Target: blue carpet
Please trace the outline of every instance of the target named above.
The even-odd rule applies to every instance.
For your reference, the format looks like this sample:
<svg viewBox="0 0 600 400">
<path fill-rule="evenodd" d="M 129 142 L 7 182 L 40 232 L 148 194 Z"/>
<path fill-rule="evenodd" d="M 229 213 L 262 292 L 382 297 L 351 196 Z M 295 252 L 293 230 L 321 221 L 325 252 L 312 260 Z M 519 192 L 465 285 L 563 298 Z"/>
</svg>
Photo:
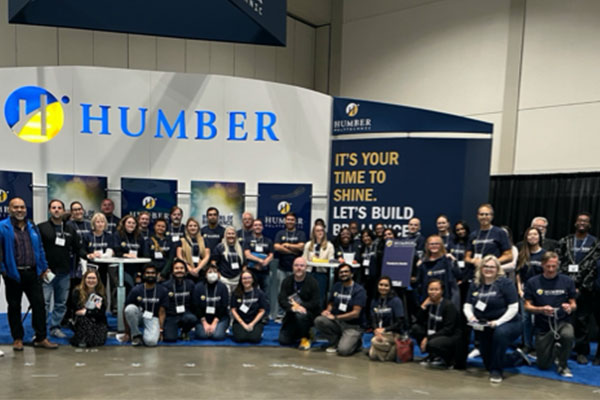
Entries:
<svg viewBox="0 0 600 400">
<path fill-rule="evenodd" d="M 586 365 L 579 365 L 573 360 L 569 360 L 568 364 L 575 377 L 569 379 L 560 377 L 554 368 L 546 371 L 542 371 L 535 367 L 535 363 L 532 367 L 526 366 L 506 369 L 506 372 L 576 383 L 600 387 L 600 366 L 592 366 L 590 362 Z M 278 338 L 280 324 L 271 322 L 264 327 L 263 338 L 260 344 L 236 343 L 230 337 L 220 342 L 205 340 L 192 340 L 185 342 L 180 341 L 173 343 L 160 343 L 164 346 L 237 346 L 244 347 L 248 346 L 279 347 Z M 0 313 L 0 344 L 9 345 L 13 342 L 5 313 Z M 33 336 L 33 332 L 29 315 L 24 325 L 25 331 L 25 343 L 30 342 Z M 470 366 L 483 368 L 483 363 L 480 357 L 467 360 Z M 123 344 L 113 337 L 108 337 L 106 346 L 121 346 L 130 344 Z M 117 324 L 116 319 L 109 314 L 108 319 L 109 326 L 111 331 L 116 331 Z M 372 334 L 364 334 L 363 339 L 364 348 L 369 347 Z M 69 345 L 68 339 L 62 339 L 52 338 L 53 341 L 62 345 Z M 424 356 L 416 345 L 414 351 L 415 358 L 420 358 Z M 596 353 L 597 344 L 592 342 L 592 356 Z M 312 347 L 323 345 L 325 342 L 315 342 Z M 72 331 L 64 330 L 68 335 L 72 335 Z"/>
</svg>

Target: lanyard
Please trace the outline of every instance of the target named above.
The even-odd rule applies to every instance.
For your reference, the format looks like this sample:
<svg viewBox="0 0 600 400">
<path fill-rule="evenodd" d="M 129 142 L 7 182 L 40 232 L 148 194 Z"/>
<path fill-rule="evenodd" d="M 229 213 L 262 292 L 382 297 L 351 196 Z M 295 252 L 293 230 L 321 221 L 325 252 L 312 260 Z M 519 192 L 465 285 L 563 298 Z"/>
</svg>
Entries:
<svg viewBox="0 0 600 400">
<path fill-rule="evenodd" d="M 144 302 L 147 307 L 148 302 L 146 301 L 148 300 L 147 295 L 147 291 L 144 287 Z M 157 287 L 155 283 L 153 295 L 153 300 L 156 300 Z M 151 311 L 154 316 L 154 311 L 156 302 L 152 302 L 152 307 Z"/>
<path fill-rule="evenodd" d="M 175 303 L 176 307 L 180 306 L 179 305 L 177 302 L 177 298 L 176 294 L 177 294 L 175 279 L 173 282 L 173 288 Z M 180 305 L 185 305 L 186 287 L 186 282 L 184 278 L 183 283 L 183 290 L 182 295 L 183 293 L 182 299 L 183 297 L 183 303 Z"/>
<path fill-rule="evenodd" d="M 58 236 L 59 237 L 63 237 L 64 235 L 64 222 L 59 225 L 60 227 L 60 232 L 57 232 Z M 56 226 L 55 227 L 56 229 Z"/>
<path fill-rule="evenodd" d="M 440 312 L 441 304 L 441 300 L 440 302 L 436 307 L 435 317 L 433 319 L 433 324 L 432 321 L 432 316 L 431 309 L 434 305 L 430 305 L 429 308 L 428 329 L 428 331 L 435 331 L 437 326 L 437 322 Z"/>
<path fill-rule="evenodd" d="M 292 230 L 294 231 L 286 231 L 287 236 L 286 239 L 287 239 L 286 242 L 290 242 L 288 241 L 292 240 L 296 241 L 297 239 L 296 230 Z M 291 235 L 292 233 L 293 235 L 293 236 Z"/>
<path fill-rule="evenodd" d="M 485 285 L 482 285 L 481 288 L 481 292 L 478 297 L 481 299 L 483 295 L 491 293 L 494 287 L 495 283 L 494 281 L 490 286 L 489 290 L 486 292 L 483 291 Z M 489 300 L 489 298 L 492 296 L 485 296 L 485 300 L 484 302 L 486 306 L 486 308 Z"/>
<path fill-rule="evenodd" d="M 560 333 L 558 331 L 558 310 L 554 308 L 553 315 L 554 316 L 547 316 L 550 329 L 552 332 L 555 340 L 559 340 L 561 337 Z"/>
<path fill-rule="evenodd" d="M 218 284 L 216 282 L 214 287 L 212 299 L 213 299 L 213 307 L 217 308 L 216 307 L 216 302 L 217 304 L 216 296 L 217 288 Z M 209 288 L 207 284 L 206 288 L 206 292 L 208 296 L 208 292 Z M 209 297 L 207 297 L 207 307 L 209 304 Z"/>
<path fill-rule="evenodd" d="M 347 302 L 344 303 L 342 299 L 340 299 L 340 303 L 348 305 L 350 302 L 352 297 L 354 285 L 354 282 L 353 282 L 350 288 L 350 292 L 349 295 L 350 297 Z M 343 296 L 344 292 L 345 286 L 342 284 L 341 293 Z"/>
<path fill-rule="evenodd" d="M 378 307 L 376 310 L 376 314 L 378 326 L 380 328 L 384 327 L 383 326 L 383 313 L 379 310 L 382 308 L 386 308 L 387 306 L 387 296 L 383 298 L 380 298 Z"/>
<path fill-rule="evenodd" d="M 481 249 L 481 256 L 483 257 L 486 244 L 490 234 L 493 228 L 493 226 L 491 226 L 486 235 L 483 245 Z M 480 231 L 479 229 L 478 234 L 476 239 L 478 243 L 479 242 L 479 238 L 481 233 L 481 229 Z M 475 253 L 477 253 L 477 247 L 475 244 Z"/>
<path fill-rule="evenodd" d="M 102 233 L 102 235 L 100 237 L 100 249 L 103 249 L 105 244 L 103 240 L 104 238 L 104 233 Z M 98 242 L 97 242 L 96 238 L 98 237 L 94 234 L 93 235 L 93 249 L 95 250 L 97 247 Z"/>
<path fill-rule="evenodd" d="M 576 247 L 576 241 L 577 241 L 576 237 L 574 237 L 573 244 L 573 254 L 574 262 L 578 253 L 582 253 L 585 245 L 589 236 L 585 235 L 587 236 L 583 239 L 581 244 L 579 248 Z"/>
<path fill-rule="evenodd" d="M 242 304 L 246 304 L 247 302 L 247 300 L 252 300 L 254 299 L 254 289 L 252 289 L 250 293 L 250 298 L 248 299 L 246 297 L 246 292 L 244 292 L 242 300 Z M 251 301 L 250 303 L 252 303 Z"/>
</svg>

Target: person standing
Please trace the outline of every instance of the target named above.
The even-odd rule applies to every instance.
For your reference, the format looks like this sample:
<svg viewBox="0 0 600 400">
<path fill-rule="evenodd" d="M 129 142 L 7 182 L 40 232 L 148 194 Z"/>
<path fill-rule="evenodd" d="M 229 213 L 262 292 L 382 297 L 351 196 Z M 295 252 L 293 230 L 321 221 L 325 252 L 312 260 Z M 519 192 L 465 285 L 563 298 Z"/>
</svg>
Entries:
<svg viewBox="0 0 600 400">
<path fill-rule="evenodd" d="M 23 199 L 16 197 L 9 201 L 8 207 L 9 217 L 0 222 L 0 268 L 5 284 L 5 294 L 8 307 L 8 319 L 13 339 L 13 351 L 22 351 L 24 332 L 21 319 L 21 304 L 23 292 L 27 297 L 32 309 L 32 325 L 35 332 L 34 346 L 49 349 L 55 349 L 59 346 L 47 339 L 43 292 L 40 279 L 46 276 L 49 271 L 40 235 L 35 225 L 26 219 L 27 213 L 26 203 Z"/>
<path fill-rule="evenodd" d="M 247 243 L 251 240 L 254 233 L 253 225 L 254 221 L 253 215 L 249 212 L 244 212 L 242 215 L 242 228 L 237 231 L 238 240 L 240 241 L 242 248 L 245 248 Z"/>
<path fill-rule="evenodd" d="M 222 240 L 225 234 L 225 228 L 219 224 L 219 210 L 214 207 L 209 207 L 206 212 L 207 225 L 201 228 L 201 233 L 205 242 L 206 247 L 210 250 L 211 254 L 214 252 L 215 248 Z"/>
<path fill-rule="evenodd" d="M 86 254 L 82 247 L 81 242 L 74 228 L 63 220 L 64 211 L 64 203 L 60 200 L 54 199 L 49 202 L 48 209 L 50 213 L 50 219 L 38 226 L 51 274 L 47 274 L 43 282 L 43 290 L 47 316 L 49 317 L 50 335 L 59 338 L 66 338 L 66 334 L 61 330 L 60 325 L 66 312 L 67 301 L 70 293 L 70 275 L 71 259 L 77 256 L 85 258 Z"/>
<path fill-rule="evenodd" d="M 253 222 L 253 233 L 250 238 L 246 237 L 243 241 L 244 245 L 243 249 L 245 258 L 249 269 L 253 270 L 255 276 L 262 291 L 269 297 L 270 293 L 270 284 L 269 280 L 270 274 L 270 264 L 273 259 L 273 242 L 262 234 L 263 230 L 263 221 L 256 218 Z"/>
<path fill-rule="evenodd" d="M 118 216 L 114 215 L 114 210 L 115 206 L 113 200 L 109 199 L 110 198 L 105 198 L 101 204 L 101 211 L 106 218 L 107 222 L 106 231 L 111 234 L 116 234 L 116 229 L 119 223 L 120 219 Z"/>
</svg>

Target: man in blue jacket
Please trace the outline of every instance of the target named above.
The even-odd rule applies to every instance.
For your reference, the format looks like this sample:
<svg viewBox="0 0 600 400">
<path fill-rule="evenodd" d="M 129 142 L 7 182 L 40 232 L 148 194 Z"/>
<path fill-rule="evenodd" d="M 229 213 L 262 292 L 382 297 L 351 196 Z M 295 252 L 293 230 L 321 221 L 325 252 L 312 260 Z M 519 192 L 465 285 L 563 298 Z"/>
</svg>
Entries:
<svg viewBox="0 0 600 400">
<path fill-rule="evenodd" d="M 45 310 L 41 279 L 48 279 L 48 267 L 39 232 L 33 223 L 26 219 L 27 213 L 26 204 L 22 198 L 13 198 L 8 205 L 9 217 L 0 222 L 0 268 L 6 287 L 6 298 L 8 306 L 8 318 L 13 340 L 13 351 L 22 351 L 24 331 L 21 320 L 21 304 L 23 291 L 26 295 L 32 310 L 32 325 L 35 332 L 33 346 L 49 349 L 56 349 L 58 346 L 47 339 L 46 331 Z"/>
</svg>

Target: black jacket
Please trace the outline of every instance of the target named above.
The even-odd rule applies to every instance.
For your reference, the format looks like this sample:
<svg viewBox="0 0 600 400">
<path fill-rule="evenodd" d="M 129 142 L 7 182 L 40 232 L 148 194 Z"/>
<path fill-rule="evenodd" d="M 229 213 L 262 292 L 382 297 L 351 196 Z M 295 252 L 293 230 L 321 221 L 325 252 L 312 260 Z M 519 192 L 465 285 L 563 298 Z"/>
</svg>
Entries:
<svg viewBox="0 0 600 400">
<path fill-rule="evenodd" d="M 55 229 L 55 225 L 49 220 L 38 225 L 49 268 L 56 274 L 65 274 L 70 273 L 71 261 L 71 255 L 86 258 L 85 252 L 81 245 L 81 241 L 78 236 L 75 230 L 71 225 L 64 222 L 62 223 L 63 231 L 62 238 L 66 239 L 63 247 L 56 244 L 57 235 Z"/>
<path fill-rule="evenodd" d="M 304 282 L 300 291 L 299 296 L 302 301 L 302 306 L 310 313 L 314 316 L 320 315 L 321 309 L 321 303 L 319 286 L 315 278 L 308 274 L 305 277 Z M 291 305 L 289 302 L 289 297 L 295 293 L 294 282 L 294 275 L 291 275 L 283 280 L 278 298 L 279 305 L 288 313 L 291 309 Z"/>
</svg>

